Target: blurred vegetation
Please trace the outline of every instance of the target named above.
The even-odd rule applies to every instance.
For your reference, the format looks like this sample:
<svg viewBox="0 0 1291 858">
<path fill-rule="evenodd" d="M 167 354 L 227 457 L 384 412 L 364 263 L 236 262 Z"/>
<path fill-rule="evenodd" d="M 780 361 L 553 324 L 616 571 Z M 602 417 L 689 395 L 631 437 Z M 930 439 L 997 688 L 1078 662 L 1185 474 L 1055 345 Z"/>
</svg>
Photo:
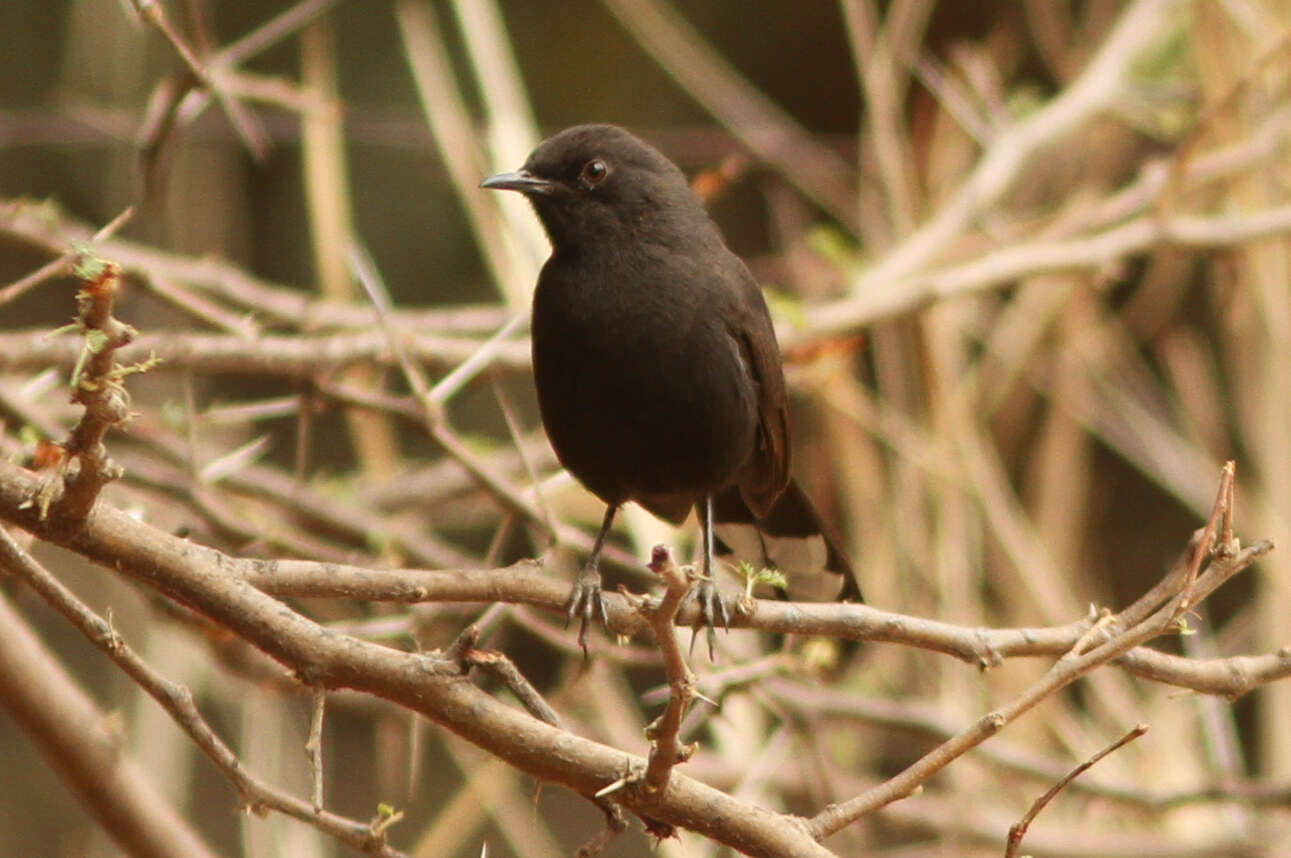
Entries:
<svg viewBox="0 0 1291 858">
<path fill-rule="evenodd" d="M 587 120 L 621 123 L 659 146 L 695 179 L 730 242 L 772 292 L 795 399 L 795 470 L 845 537 L 872 605 L 972 626 L 1048 626 L 1081 619 L 1090 603 L 1120 607 L 1156 582 L 1209 511 L 1223 461 L 1237 459 L 1239 535 L 1291 547 L 1291 231 L 1286 160 L 1291 13 L 1277 0 L 1165 2 L 874 3 L 480 0 L 337 3 L 221 77 L 268 145 L 259 159 L 219 102 L 149 137 L 166 82 L 185 78 L 176 49 L 125 0 L 5 0 L 0 22 L 0 291 L 50 260 L 58 239 L 136 209 L 117 239 L 145 255 L 117 313 L 144 334 L 236 333 L 236 320 L 287 336 L 330 331 L 325 322 L 282 320 L 147 260 L 162 253 L 225 262 L 269 285 L 367 307 L 348 269 L 349 240 L 366 249 L 400 310 L 468 308 L 472 315 L 429 314 L 425 336 L 480 343 L 523 308 L 545 248 L 530 213 L 462 184 L 517 165 L 541 136 Z M 336 387 L 407 397 L 398 369 L 368 361 L 311 375 L 171 363 L 133 382 L 139 426 L 110 441 L 128 476 L 108 494 L 168 528 L 235 553 L 435 565 L 389 534 L 429 534 L 446 545 L 441 561 L 497 565 L 547 549 L 546 535 L 509 516 L 410 419 L 348 407 Z M 392 836 L 411 855 L 569 855 L 601 822 L 596 809 L 560 788 L 540 789 L 476 748 L 375 702 L 339 694 L 327 717 L 329 807 L 365 821 L 385 801 L 407 812 Z M 1142 720 L 1153 732 L 1101 763 L 1089 779 L 1153 795 L 1223 784 L 1291 785 L 1291 694 L 1283 682 L 1229 703 L 1104 670 L 1041 705 L 1000 739 L 1043 763 L 1081 761 Z M 754 684 L 727 692 L 721 713 L 696 729 L 695 775 L 765 806 L 812 810 L 900 770 L 939 740 L 930 730 L 786 711 Z M 238 672 L 144 594 L 52 549 L 42 557 L 165 674 L 194 688 L 206 714 L 252 769 L 305 795 L 308 703 Z M 0 583 L 49 646 L 120 724 L 126 746 L 217 850 L 232 856 L 348 854 L 293 821 L 236 814 L 236 797 L 145 698 L 21 587 Z M 1288 830 L 1286 812 L 1227 798 L 1166 808 L 1112 791 L 1063 794 L 1034 826 L 1037 855 L 1275 855 Z M 828 842 L 839 853 L 998 855 L 1009 826 L 1047 786 L 1044 777 L 969 755 L 927 789 Z M 544 638 L 550 620 L 522 613 L 498 623 L 487 645 L 508 652 L 579 732 L 636 752 L 656 707 L 639 702 L 659 671 L 580 659 Z M 870 644 L 830 682 L 860 700 L 898 701 L 957 729 L 1033 682 L 1049 663 L 1012 661 L 987 673 L 926 651 Z M 555 471 L 538 426 L 528 372 L 502 360 L 446 402 L 453 430 L 522 492 L 533 488 L 503 414 L 513 414 L 554 516 L 594 530 L 601 507 Z M 0 708 L 0 855 L 109 855 L 115 852 Z M 1191 634 L 1158 646 L 1198 657 L 1271 652 L 1290 642 L 1291 574 L 1284 547 L 1198 610 Z M 258 466 L 390 525 L 357 535 L 322 526 L 256 485 L 200 480 L 201 467 L 264 435 Z M 55 435 L 76 417 L 45 367 L 0 355 L 0 409 L 6 456 L 30 452 L 23 426 Z M 346 631 L 389 623 L 399 644 L 443 645 L 478 614 L 472 606 L 394 607 L 318 601 L 304 609 Z M 168 0 L 172 23 L 204 60 L 297 4 Z M 75 281 L 63 275 L 0 305 L 0 337 L 55 328 L 73 314 Z M 609 855 L 702 855 L 714 848 L 691 834 L 653 847 L 638 827 L 610 847 Z M 659 540 L 687 547 L 693 527 L 670 532 L 644 515 L 628 516 L 621 545 L 638 558 Z M 733 633 L 723 638 L 724 663 L 758 659 L 763 642 Z M 287 401 L 271 419 L 221 418 L 221 408 Z M 1095 81 L 1081 75 L 1115 50 L 1130 61 Z M 199 295 L 222 309 L 215 323 L 174 297 Z M 461 360 L 427 360 L 433 383 Z M 1149 25 L 1127 36 L 1116 28 L 1131 13 Z M 442 65 L 418 81 L 417 58 Z"/>
</svg>

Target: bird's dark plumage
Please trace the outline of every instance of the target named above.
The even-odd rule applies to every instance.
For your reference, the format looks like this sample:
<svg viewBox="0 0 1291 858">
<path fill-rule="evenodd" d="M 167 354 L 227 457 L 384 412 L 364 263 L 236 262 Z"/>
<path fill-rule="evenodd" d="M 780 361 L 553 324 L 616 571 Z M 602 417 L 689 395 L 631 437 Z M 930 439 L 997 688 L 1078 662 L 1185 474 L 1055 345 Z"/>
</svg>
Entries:
<svg viewBox="0 0 1291 858">
<path fill-rule="evenodd" d="M 769 516 L 791 480 L 786 386 L 772 323 L 762 292 L 741 260 L 727 249 L 719 232 L 677 167 L 657 150 L 617 126 L 587 125 L 570 128 L 542 142 L 519 171 L 492 176 L 483 187 L 521 191 L 529 198 L 551 241 L 552 253 L 541 272 L 534 297 L 532 324 L 533 365 L 542 419 L 560 461 L 610 508 L 587 569 L 572 597 L 571 611 L 581 610 L 585 623 L 599 597 L 598 552 L 617 507 L 635 501 L 659 517 L 678 523 L 698 504 L 706 539 L 706 572 L 711 556 L 709 505 L 716 496 L 722 509 L 746 508 L 756 521 Z"/>
</svg>

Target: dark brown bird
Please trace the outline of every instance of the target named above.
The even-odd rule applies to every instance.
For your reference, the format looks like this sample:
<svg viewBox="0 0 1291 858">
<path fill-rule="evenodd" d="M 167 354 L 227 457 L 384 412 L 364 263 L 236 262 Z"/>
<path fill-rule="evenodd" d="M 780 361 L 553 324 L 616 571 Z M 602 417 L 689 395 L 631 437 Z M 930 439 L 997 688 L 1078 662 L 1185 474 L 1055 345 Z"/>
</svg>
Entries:
<svg viewBox="0 0 1291 858">
<path fill-rule="evenodd" d="M 781 552 L 769 537 L 792 536 L 806 538 L 806 551 L 788 549 L 796 558 L 846 575 L 845 592 L 858 594 L 845 558 L 823 531 L 812 505 L 790 478 L 790 445 L 786 387 L 775 332 L 762 292 L 742 261 L 727 249 L 718 230 L 676 166 L 654 148 L 614 125 L 585 125 L 568 129 L 541 143 L 520 170 L 485 179 L 481 187 L 520 191 L 530 200 L 553 246 L 535 290 L 531 329 L 534 374 L 542 420 L 560 462 L 608 506 L 591 554 L 569 597 L 569 617 L 581 616 L 580 644 L 595 611 L 604 617 L 598 561 L 617 508 L 632 500 L 659 517 L 678 524 L 697 506 L 703 535 L 705 580 L 700 589 L 701 615 L 710 628 L 715 617 L 725 625 L 727 610 L 711 584 L 715 509 L 719 534 L 755 564 L 774 566 Z M 760 530 L 728 531 L 724 525 L 753 524 Z"/>
</svg>

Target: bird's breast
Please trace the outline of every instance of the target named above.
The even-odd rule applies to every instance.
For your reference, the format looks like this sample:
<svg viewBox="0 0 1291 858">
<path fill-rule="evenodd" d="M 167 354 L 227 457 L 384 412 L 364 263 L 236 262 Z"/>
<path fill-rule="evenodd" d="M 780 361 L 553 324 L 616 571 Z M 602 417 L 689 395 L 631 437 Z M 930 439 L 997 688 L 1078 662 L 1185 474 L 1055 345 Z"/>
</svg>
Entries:
<svg viewBox="0 0 1291 858">
<path fill-rule="evenodd" d="M 653 269 L 626 260 L 566 267 L 547 263 L 535 294 L 532 328 L 534 373 L 544 425 L 561 461 L 591 489 L 609 501 L 646 493 L 688 492 L 699 496 L 729 483 L 750 454 L 756 439 L 756 387 L 720 314 L 707 303 L 705 284 L 667 283 L 670 266 L 661 263 Z"/>
</svg>

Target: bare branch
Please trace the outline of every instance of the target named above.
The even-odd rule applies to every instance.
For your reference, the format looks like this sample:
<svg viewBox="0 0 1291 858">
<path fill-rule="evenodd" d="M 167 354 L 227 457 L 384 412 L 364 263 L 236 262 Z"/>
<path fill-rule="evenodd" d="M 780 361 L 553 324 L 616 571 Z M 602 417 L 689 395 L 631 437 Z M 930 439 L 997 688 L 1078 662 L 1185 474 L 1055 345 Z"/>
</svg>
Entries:
<svg viewBox="0 0 1291 858">
<path fill-rule="evenodd" d="M 273 809 L 311 825 L 361 851 L 387 858 L 401 858 L 402 853 L 389 847 L 381 836 L 374 835 L 369 826 L 325 811 L 315 805 L 270 786 L 247 772 L 234 753 L 214 732 L 199 712 L 189 690 L 160 676 L 122 640 L 110 624 L 94 613 L 17 544 L 6 528 L 0 526 L 0 565 L 21 578 L 110 658 L 169 713 L 176 722 L 238 790 L 251 810 Z"/>
<path fill-rule="evenodd" d="M 119 732 L 113 730 L 108 716 L 84 691 L 13 608 L 8 598 L 0 595 L 0 706 L 19 725 L 80 800 L 87 814 L 99 823 L 124 852 L 142 858 L 215 858 L 216 854 L 190 827 L 169 799 L 159 794 L 144 771 L 130 758 L 123 756 Z M 0 553 L 13 541 L 5 526 L 0 525 Z M 11 569 L 7 559 L 0 560 L 0 568 Z"/>
<path fill-rule="evenodd" d="M 655 546 L 649 567 L 664 581 L 666 589 L 657 606 L 642 606 L 653 631 L 662 655 L 670 692 L 665 712 L 647 727 L 647 736 L 653 743 L 642 785 L 647 795 L 657 795 L 666 789 L 674 766 L 689 759 L 695 748 L 682 746 L 678 737 L 684 715 L 695 694 L 695 677 L 686 663 L 677 639 L 674 625 L 677 611 L 694 582 L 693 573 L 688 574 L 675 564 L 666 546 Z"/>
<path fill-rule="evenodd" d="M 1140 723 L 1119 739 L 1080 764 L 1043 795 L 1036 800 L 1023 818 L 1009 829 L 1005 858 L 1016 858 L 1021 842 L 1034 819 L 1062 789 L 1106 756 L 1148 732 L 1148 726 Z"/>
<path fill-rule="evenodd" d="M 622 773 L 643 768 L 646 761 L 568 733 L 500 703 L 463 679 L 457 667 L 440 656 L 404 653 L 330 632 L 229 573 L 229 558 L 216 551 L 171 536 L 100 502 L 75 533 L 60 536 L 53 524 L 41 520 L 25 503 L 38 489 L 38 477 L 6 462 L 0 462 L 0 516 L 48 540 L 55 541 L 178 599 L 240 635 L 300 675 L 329 688 L 354 688 L 386 698 L 420 713 L 540 779 L 562 784 L 586 796 L 619 779 Z M 788 853 L 824 857 L 833 853 L 817 844 L 795 819 L 746 804 L 675 772 L 665 793 L 652 799 L 625 792 L 617 798 L 625 808 L 677 827 L 696 831 L 754 856 L 770 858 Z"/>
</svg>

